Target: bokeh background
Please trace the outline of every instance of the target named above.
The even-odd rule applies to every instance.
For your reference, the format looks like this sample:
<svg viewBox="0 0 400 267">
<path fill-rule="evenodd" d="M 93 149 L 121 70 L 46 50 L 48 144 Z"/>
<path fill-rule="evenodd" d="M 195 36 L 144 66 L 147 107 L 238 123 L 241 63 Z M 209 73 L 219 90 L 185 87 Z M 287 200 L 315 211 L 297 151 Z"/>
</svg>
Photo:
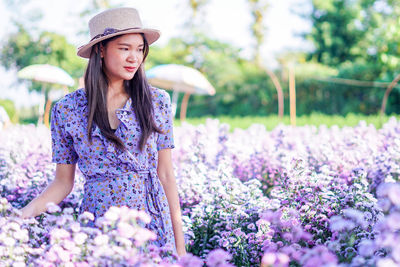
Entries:
<svg viewBox="0 0 400 267">
<path fill-rule="evenodd" d="M 277 118 L 279 101 L 277 92 L 281 90 L 283 97 L 283 113 L 287 116 L 290 112 L 289 82 L 291 74 L 294 81 L 296 105 L 295 113 L 300 119 L 297 123 L 332 123 L 347 117 L 348 124 L 357 123 L 361 119 L 378 121 L 367 115 L 376 115 L 381 111 L 385 92 L 389 96 L 383 113 L 393 115 L 400 113 L 400 91 L 396 84 L 389 88 L 390 83 L 396 79 L 399 57 L 399 1 L 377 0 L 287 0 L 283 1 L 257 0 L 214 1 L 210 0 L 164 1 L 153 0 L 149 1 L 65 1 L 1 0 L 0 89 L 0 103 L 6 110 L 13 122 L 36 123 L 39 112 L 38 106 L 42 97 L 43 84 L 16 78 L 17 71 L 31 64 L 52 64 L 65 70 L 75 79 L 75 84 L 67 89 L 71 92 L 80 86 L 79 80 L 84 72 L 86 60 L 76 57 L 76 47 L 88 41 L 87 23 L 90 17 L 106 8 L 122 6 L 130 6 L 138 8 L 144 24 L 162 30 L 162 37 L 152 48 L 146 64 L 146 69 L 162 64 L 181 64 L 195 68 L 202 72 L 216 89 L 215 96 L 191 96 L 187 112 L 188 120 L 196 124 L 208 117 L 220 118 L 236 126 L 246 126 L 255 121 L 266 122 L 268 116 L 271 128 L 278 122 L 290 122 L 287 117 Z M 44 89 L 47 99 L 49 91 L 58 90 L 57 85 Z M 53 102 L 64 94 L 51 94 Z"/>
</svg>

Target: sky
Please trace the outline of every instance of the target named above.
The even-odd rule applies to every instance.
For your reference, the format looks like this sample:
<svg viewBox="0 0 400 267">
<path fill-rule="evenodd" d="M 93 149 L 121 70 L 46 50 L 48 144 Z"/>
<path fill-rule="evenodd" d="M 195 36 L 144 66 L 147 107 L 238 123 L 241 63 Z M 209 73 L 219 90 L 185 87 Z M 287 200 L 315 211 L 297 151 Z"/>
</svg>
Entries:
<svg viewBox="0 0 400 267">
<path fill-rule="evenodd" d="M 266 28 L 265 42 L 261 50 L 264 65 L 272 68 L 277 66 L 275 58 L 280 53 L 292 50 L 311 50 L 311 45 L 302 39 L 298 34 L 309 31 L 311 27 L 309 23 L 293 12 L 307 12 L 310 8 L 309 0 L 270 0 L 270 5 L 265 15 L 264 24 Z M 250 29 L 251 18 L 246 0 L 210 0 L 204 11 L 205 18 L 203 27 L 207 30 L 207 34 L 211 37 L 231 44 L 242 49 L 242 56 L 250 58 L 253 41 Z M 30 0 L 28 5 L 18 7 L 22 14 L 29 14 L 29 10 L 39 10 L 43 15 L 37 29 L 52 31 L 65 35 L 68 41 L 76 46 L 80 46 L 88 41 L 88 36 L 78 33 L 86 29 L 87 25 L 79 16 L 79 12 L 84 9 L 87 2 L 80 0 L 59 0 L 55 1 L 47 0 Z M 157 45 L 162 46 L 166 44 L 170 38 L 182 36 L 185 23 L 190 15 L 190 10 L 186 0 L 133 0 L 127 2 L 126 6 L 138 8 L 143 24 L 147 27 L 159 29 L 162 33 L 161 38 L 157 41 Z M 39 95 L 28 93 L 25 85 L 16 82 L 16 71 L 6 71 L 0 65 L 0 98 L 8 98 L 13 99 L 18 107 L 34 104 L 39 101 Z M 0 0 L 0 37 L 3 42 L 14 29 L 11 20 L 11 14 L 8 10 L 5 0 Z M 26 18 L 24 23 L 30 23 Z"/>
</svg>

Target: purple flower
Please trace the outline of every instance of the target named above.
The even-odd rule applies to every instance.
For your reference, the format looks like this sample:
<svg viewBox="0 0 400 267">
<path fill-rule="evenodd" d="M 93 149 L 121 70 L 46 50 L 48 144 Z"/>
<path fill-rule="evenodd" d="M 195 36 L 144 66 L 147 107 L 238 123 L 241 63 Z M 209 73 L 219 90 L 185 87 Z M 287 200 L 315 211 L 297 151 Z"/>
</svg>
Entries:
<svg viewBox="0 0 400 267">
<path fill-rule="evenodd" d="M 202 267 L 204 263 L 199 257 L 192 255 L 194 254 L 189 253 L 183 256 L 179 259 L 178 264 L 183 267 Z"/>
<path fill-rule="evenodd" d="M 215 249 L 208 254 L 206 261 L 208 267 L 220 267 L 225 266 L 223 267 L 234 266 L 228 263 L 228 261 L 231 260 L 232 256 L 229 253 L 222 249 Z"/>
<path fill-rule="evenodd" d="M 359 244 L 358 248 L 358 252 L 361 256 L 366 257 L 372 256 L 375 251 L 375 246 L 373 241 L 366 239 L 362 241 Z"/>
<path fill-rule="evenodd" d="M 396 213 L 389 214 L 386 219 L 387 224 L 391 229 L 395 231 L 400 229 L 400 213 L 398 212 L 394 212 Z"/>
<path fill-rule="evenodd" d="M 400 247 L 398 244 L 393 246 L 392 254 L 392 258 L 398 263 L 400 263 Z"/>
<path fill-rule="evenodd" d="M 392 184 L 389 188 L 388 192 L 388 196 L 392 203 L 396 206 L 400 206 L 400 184 L 398 183 L 394 184 Z"/>
<path fill-rule="evenodd" d="M 336 255 L 328 250 L 328 248 L 322 245 L 318 245 L 313 248 L 307 251 L 306 252 L 301 259 L 301 262 L 302 266 L 312 267 L 315 266 L 334 265 L 333 266 L 337 264 L 337 259 Z"/>
</svg>

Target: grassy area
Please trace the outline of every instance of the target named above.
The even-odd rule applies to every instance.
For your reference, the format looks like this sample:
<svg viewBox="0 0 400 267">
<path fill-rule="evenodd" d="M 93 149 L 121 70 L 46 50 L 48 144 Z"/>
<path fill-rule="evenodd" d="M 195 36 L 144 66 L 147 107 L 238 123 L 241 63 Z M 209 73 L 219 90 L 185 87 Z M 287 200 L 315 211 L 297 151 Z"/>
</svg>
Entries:
<svg viewBox="0 0 400 267">
<path fill-rule="evenodd" d="M 311 125 L 325 125 L 329 127 L 336 125 L 340 127 L 347 126 L 356 126 L 360 121 L 364 121 L 368 124 L 373 124 L 377 128 L 381 128 L 383 124 L 387 122 L 392 116 L 400 120 L 400 115 L 396 114 L 391 116 L 369 115 L 365 115 L 349 114 L 345 116 L 329 115 L 315 113 L 311 115 L 296 117 L 296 126 Z M 226 123 L 230 125 L 231 129 L 238 128 L 246 129 L 251 125 L 255 123 L 265 125 L 268 130 L 271 130 L 281 123 L 289 125 L 290 124 L 290 120 L 289 116 L 285 116 L 281 121 L 275 114 L 270 116 L 262 117 L 252 116 L 238 117 L 220 116 L 213 119 L 218 119 L 222 123 Z M 196 125 L 204 123 L 208 117 L 202 117 L 200 118 L 188 118 L 187 122 L 191 124 Z M 175 125 L 177 126 L 181 125 L 180 119 L 175 119 Z"/>
</svg>

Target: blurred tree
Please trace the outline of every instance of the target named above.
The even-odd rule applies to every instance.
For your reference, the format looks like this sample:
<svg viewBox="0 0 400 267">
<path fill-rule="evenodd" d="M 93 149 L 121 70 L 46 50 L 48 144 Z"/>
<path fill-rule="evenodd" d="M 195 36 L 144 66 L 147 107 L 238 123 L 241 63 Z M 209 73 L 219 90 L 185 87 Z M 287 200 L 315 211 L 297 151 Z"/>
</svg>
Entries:
<svg viewBox="0 0 400 267">
<path fill-rule="evenodd" d="M 250 7 L 251 14 L 253 19 L 251 26 L 251 31 L 255 39 L 254 52 L 254 59 L 256 63 L 260 66 L 262 65 L 261 52 L 261 47 L 264 41 L 264 39 L 266 28 L 263 23 L 264 21 L 264 15 L 269 5 L 267 0 L 247 0 Z"/>
<path fill-rule="evenodd" d="M 262 63 L 261 49 L 264 39 L 266 28 L 263 23 L 264 21 L 264 15 L 269 5 L 267 0 L 248 0 L 248 2 L 253 19 L 251 27 L 251 31 L 255 40 L 254 50 L 253 55 L 253 59 L 256 65 L 262 70 L 266 72 L 266 73 L 273 83 L 277 93 L 278 99 L 278 114 L 280 118 L 283 118 L 284 108 L 283 90 L 278 78 L 272 70 L 266 68 Z"/>
<path fill-rule="evenodd" d="M 76 56 L 76 49 L 74 45 L 69 44 L 64 36 L 49 32 L 42 32 L 38 39 L 34 39 L 20 23 L 17 32 L 10 35 L 0 51 L 0 62 L 7 70 L 14 68 L 18 70 L 33 64 L 50 64 L 60 67 L 68 72 L 73 78 L 77 79 L 82 75 L 86 61 Z M 39 88 L 32 87 L 31 89 L 37 90 Z"/>
<path fill-rule="evenodd" d="M 367 30 L 362 24 L 362 8 L 358 0 L 312 0 L 312 10 L 310 15 L 310 19 L 312 23 L 312 32 L 308 34 L 308 38 L 314 43 L 315 50 L 309 55 L 318 62 L 332 66 L 334 66 L 343 62 L 353 60 L 358 57 L 366 55 L 365 46 L 361 46 L 361 41 L 365 38 Z"/>
<path fill-rule="evenodd" d="M 60 67 L 68 72 L 76 81 L 82 76 L 84 68 L 86 64 L 85 60 L 76 56 L 76 48 L 67 42 L 65 37 L 51 32 L 42 32 L 37 40 L 32 37 L 23 26 L 19 24 L 17 26 L 19 30 L 10 36 L 0 52 L 0 63 L 7 69 L 14 69 L 19 70 L 27 66 L 34 64 L 50 64 Z M 28 90 L 33 90 L 41 92 L 43 96 L 40 106 L 40 113 L 39 122 L 41 122 L 45 104 L 48 111 L 50 106 L 49 95 L 51 90 L 58 86 L 34 82 L 29 82 Z"/>
<path fill-rule="evenodd" d="M 400 0 L 312 0 L 313 7 L 310 17 L 313 26 L 308 38 L 314 43 L 315 49 L 309 57 L 316 62 L 339 68 L 338 77 L 347 79 L 376 82 L 391 82 L 399 72 L 398 67 L 400 63 L 400 12 Z M 385 91 L 381 88 L 362 89 L 357 87 L 347 86 L 347 90 L 353 90 L 353 92 L 346 92 L 354 101 L 353 106 L 361 112 L 374 113 L 378 111 Z M 388 108 L 389 112 L 400 112 L 399 103 L 393 101 Z M 392 99 L 400 99 L 400 93 L 396 90 Z M 360 103 L 361 99 L 368 100 L 371 104 Z"/>
<path fill-rule="evenodd" d="M 155 66 L 162 64 L 167 64 L 171 63 L 176 64 L 181 64 L 185 65 L 186 64 L 193 65 L 188 62 L 188 58 L 190 57 L 191 52 L 189 45 L 184 39 L 178 38 L 171 38 L 167 44 L 163 47 L 157 46 L 150 46 L 150 52 L 146 60 L 146 64 L 145 66 L 147 70 Z"/>
<path fill-rule="evenodd" d="M 386 89 L 382 102 L 382 109 L 387 111 L 389 114 L 393 112 L 400 113 L 400 90 L 392 90 L 398 81 L 400 58 L 400 0 L 382 0 L 378 1 L 366 0 L 362 0 L 362 2 L 365 7 L 366 21 L 369 22 L 368 40 L 370 43 L 369 51 L 370 57 L 373 57 L 381 71 L 380 79 L 388 82 L 393 81 L 394 83 Z M 384 107 L 389 99 L 389 104 L 387 108 Z"/>
<path fill-rule="evenodd" d="M 376 59 L 382 70 L 382 78 L 388 81 L 393 79 L 396 73 L 398 73 L 398 67 L 400 63 L 400 0 L 360 0 L 363 8 L 363 23 L 367 30 L 365 43 L 367 43 L 368 47 L 367 55 L 371 58 Z"/>
<path fill-rule="evenodd" d="M 208 3 L 211 0 L 189 0 L 189 5 L 192 11 L 192 17 L 195 18 L 199 17 L 199 14 Z"/>
<path fill-rule="evenodd" d="M 210 96 L 193 95 L 190 104 L 188 111 L 188 117 L 211 115 L 215 116 L 222 115 L 263 115 L 270 114 L 277 106 L 276 96 L 273 85 L 267 75 L 265 71 L 258 66 L 253 62 L 240 57 L 240 49 L 236 48 L 229 44 L 211 39 L 203 34 L 197 34 L 195 39 L 189 40 L 177 38 L 172 40 L 164 47 L 160 48 L 156 47 L 152 47 L 146 65 L 147 68 L 160 64 L 174 63 L 181 64 L 193 67 L 198 63 L 198 69 L 207 77 L 210 82 L 216 89 L 216 95 Z M 197 47 L 197 52 L 196 56 L 192 52 L 192 47 Z M 179 107 L 177 112 L 180 112 Z"/>
</svg>

